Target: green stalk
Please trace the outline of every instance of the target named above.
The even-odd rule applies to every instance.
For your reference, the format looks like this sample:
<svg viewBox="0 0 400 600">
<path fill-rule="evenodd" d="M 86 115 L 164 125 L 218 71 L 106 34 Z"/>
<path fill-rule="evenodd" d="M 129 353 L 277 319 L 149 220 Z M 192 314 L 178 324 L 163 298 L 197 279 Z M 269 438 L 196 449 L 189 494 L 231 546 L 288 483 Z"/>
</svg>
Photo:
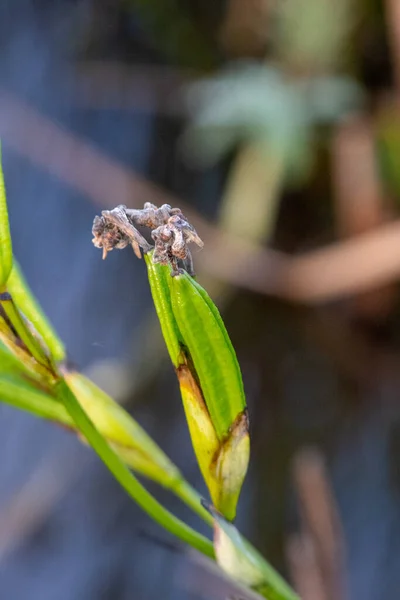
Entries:
<svg viewBox="0 0 400 600">
<path fill-rule="evenodd" d="M 25 370 L 28 375 L 37 380 L 48 383 L 54 382 L 54 373 L 50 371 L 48 367 L 39 362 L 36 361 L 25 347 L 20 344 L 20 338 L 15 336 L 5 319 L 0 316 L 0 342 L 20 363 L 20 370 Z"/>
<path fill-rule="evenodd" d="M 34 387 L 29 383 L 17 375 L 8 374 L 6 375 L 2 374 L 0 378 L 0 395 L 1 401 L 19 409 L 26 411 L 38 417 L 57 422 L 68 427 L 74 427 L 74 422 L 66 411 L 64 405 L 44 392 Z"/>
<path fill-rule="evenodd" d="M 8 333 L 7 326 L 4 320 L 0 319 L 0 374 L 19 373 L 31 374 L 30 370 L 26 368 L 25 364 L 12 352 L 8 349 L 7 345 L 3 343 L 2 338 L 6 338 L 6 334 Z"/>
<path fill-rule="evenodd" d="M 149 516 L 172 534 L 209 557 L 214 557 L 213 545 L 210 541 L 187 525 L 167 510 L 144 488 L 121 460 L 94 426 L 65 382 L 61 379 L 56 386 L 57 394 L 79 429 L 101 459 L 126 491 Z"/>
<path fill-rule="evenodd" d="M 13 267 L 7 282 L 7 288 L 19 309 L 24 315 L 33 325 L 37 331 L 42 337 L 53 359 L 58 362 L 64 360 L 66 356 L 66 351 L 64 345 L 55 332 L 32 293 L 28 285 L 23 276 L 18 264 L 14 259 Z"/>
<path fill-rule="evenodd" d="M 226 231 L 232 234 L 261 243 L 264 240 L 269 240 L 275 228 L 281 190 L 286 168 L 285 154 L 279 152 L 278 148 L 268 149 L 257 144 L 247 143 L 239 151 L 229 175 L 221 205 L 219 224 Z M 243 198 L 247 198 L 248 202 L 243 202 Z"/>
<path fill-rule="evenodd" d="M 290 594 L 288 586 L 272 568 L 234 528 L 215 513 L 209 514 L 200 504 L 200 495 L 182 478 L 172 482 L 169 486 L 165 486 L 204 519 L 208 524 L 213 525 L 214 518 L 233 539 L 231 549 L 226 545 L 227 539 L 225 538 L 224 548 L 221 547 L 221 532 L 217 546 L 217 557 L 221 567 L 238 578 L 240 572 L 247 560 L 254 566 L 250 569 L 246 566 L 246 573 L 254 573 L 256 577 L 260 576 L 260 587 L 267 589 L 270 596 L 285 600 L 293 600 L 298 597 Z M 27 411 L 34 415 L 54 421 L 73 429 L 77 429 L 77 423 L 67 411 L 65 405 L 43 392 L 34 388 L 28 383 L 16 375 L 2 375 L 0 379 L 0 396 L 2 400 L 10 405 Z M 117 442 L 106 440 L 127 464 L 129 464 L 129 454 L 124 454 L 125 447 L 119 447 Z M 140 490 L 145 493 L 143 500 L 148 508 L 146 497 L 147 493 L 135 479 Z M 250 585 L 254 585 L 254 581 L 249 581 L 241 574 L 240 579 Z M 226 559 L 232 567 L 226 569 Z M 272 595 L 278 589 L 282 595 Z M 157 510 L 160 505 L 153 499 Z M 168 528 L 175 535 L 175 530 Z M 226 558 L 226 551 L 231 556 Z M 136 500 L 138 498 L 128 491 Z M 169 514 L 175 522 L 175 517 Z M 160 523 L 165 527 L 164 521 Z M 86 435 L 82 427 L 81 431 Z M 283 587 L 285 593 L 281 592 Z M 161 507 L 162 511 L 166 510 Z M 236 564 L 238 560 L 240 564 Z M 265 593 L 263 589 L 261 593 Z"/>
<path fill-rule="evenodd" d="M 201 496 L 183 477 L 173 483 L 169 489 L 189 507 L 196 513 L 211 527 L 213 526 L 213 518 L 203 507 L 201 503 Z"/>
<path fill-rule="evenodd" d="M 26 347 L 29 352 L 35 359 L 39 363 L 43 365 L 51 371 L 51 363 L 38 337 L 34 335 L 28 326 L 28 323 L 24 320 L 11 295 L 6 292 L 1 300 L 1 305 L 5 313 L 18 335 L 20 339 Z"/>
<path fill-rule="evenodd" d="M 138 460 L 137 446 L 130 441 L 137 438 L 131 428 L 135 425 L 138 431 L 144 433 L 140 426 L 134 423 L 128 414 L 92 382 L 86 381 L 92 390 L 92 399 L 91 406 L 98 417 L 103 413 L 102 422 L 108 423 L 108 434 L 99 429 L 126 465 L 138 472 Z M 34 415 L 54 421 L 71 428 L 75 428 L 74 422 L 66 411 L 64 406 L 45 393 L 33 387 L 21 379 L 7 377 L 0 380 L 0 395 L 5 402 Z M 7 287 L 15 303 L 42 337 L 54 361 L 61 361 L 65 359 L 65 348 L 47 319 L 33 295 L 15 260 L 7 283 Z M 212 517 L 201 505 L 201 496 L 188 484 L 177 468 L 174 476 L 168 477 L 169 469 L 165 469 L 165 476 L 160 477 L 161 473 L 148 468 L 152 452 L 140 472 L 144 475 L 152 479 L 176 495 L 206 522 L 212 527 L 213 522 Z M 32 365 L 30 360 L 29 366 L 41 371 L 45 368 L 36 363 Z M 23 322 L 25 336 L 29 336 L 30 332 L 26 330 L 26 323 Z M 5 358 L 14 356 L 5 351 Z M 74 388 L 74 392 L 80 400 L 79 392 Z M 117 421 L 119 428 L 111 426 Z M 122 437 L 117 434 L 122 427 Z M 146 435 L 147 445 L 151 438 Z M 88 415 L 93 419 L 91 410 Z M 157 445 L 154 450 L 160 452 Z M 95 420 L 97 428 L 100 425 Z M 84 408 L 87 410 L 87 401 Z M 111 434 L 113 429 L 115 436 Z"/>
<path fill-rule="evenodd" d="M 74 421 L 62 403 L 43 391 L 34 387 L 18 375 L 8 374 L 1 374 L 0 379 L 0 396 L 2 401 L 14 407 L 27 412 L 37 417 L 46 419 L 75 430 L 76 426 Z M 201 506 L 201 497 L 182 476 L 177 468 L 174 478 L 168 476 L 168 472 L 163 473 L 163 477 L 160 477 L 161 472 L 150 468 L 151 456 L 147 460 L 147 470 L 143 469 L 142 474 L 158 483 L 173 493 L 212 527 L 213 521 L 211 515 Z M 108 436 L 103 436 L 125 464 L 137 472 L 139 467 L 138 454 L 136 448 L 120 441 L 117 437 Z"/>
</svg>

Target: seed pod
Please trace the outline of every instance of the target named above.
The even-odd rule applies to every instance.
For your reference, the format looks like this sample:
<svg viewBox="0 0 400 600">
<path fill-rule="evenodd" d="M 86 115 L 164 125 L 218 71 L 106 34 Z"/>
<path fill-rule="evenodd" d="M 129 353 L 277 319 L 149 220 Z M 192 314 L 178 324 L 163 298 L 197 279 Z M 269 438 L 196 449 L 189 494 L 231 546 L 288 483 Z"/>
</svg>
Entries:
<svg viewBox="0 0 400 600">
<path fill-rule="evenodd" d="M 221 318 L 215 306 L 210 309 L 211 300 L 206 294 L 205 290 L 199 291 L 199 286 L 188 274 L 183 273 L 169 279 L 172 310 L 185 345 L 192 360 L 209 413 L 218 437 L 221 441 L 230 433 L 231 429 L 239 415 L 244 412 L 246 405 L 241 375 L 236 356 Z"/>
<path fill-rule="evenodd" d="M 153 263 L 153 253 L 145 254 L 145 259 L 151 291 L 165 342 L 178 377 L 183 404 L 191 438 L 200 469 L 210 491 L 210 496 L 214 499 L 218 498 L 218 487 L 214 473 L 214 469 L 211 469 L 220 446 L 218 439 L 194 371 L 192 362 L 185 349 L 184 343 L 172 310 L 169 286 L 169 281 L 171 277 L 171 270 L 169 266 Z"/>
<path fill-rule="evenodd" d="M 145 257 L 152 294 L 166 344 L 178 378 L 184 407 L 194 450 L 202 473 L 215 506 L 229 519 L 234 519 L 238 499 L 249 460 L 249 445 L 248 424 L 245 399 L 240 369 L 234 350 L 218 310 L 204 289 L 191 277 L 185 273 L 171 278 L 171 267 L 153 263 L 153 253 L 149 252 Z"/>
<path fill-rule="evenodd" d="M 236 512 L 236 507 L 242 484 L 247 470 L 250 448 L 246 405 L 242 380 L 237 358 L 219 312 L 206 292 L 188 274 L 184 273 L 168 279 L 171 295 L 171 306 L 183 345 L 180 362 L 186 364 L 177 369 L 193 444 L 198 461 L 214 504 L 228 519 L 234 519 Z"/>
</svg>

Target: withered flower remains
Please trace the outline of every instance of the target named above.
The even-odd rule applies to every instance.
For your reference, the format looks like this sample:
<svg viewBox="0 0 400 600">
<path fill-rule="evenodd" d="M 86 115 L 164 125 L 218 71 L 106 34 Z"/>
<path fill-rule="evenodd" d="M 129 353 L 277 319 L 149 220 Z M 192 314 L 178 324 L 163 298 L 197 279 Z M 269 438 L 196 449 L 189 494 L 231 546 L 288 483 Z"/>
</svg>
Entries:
<svg viewBox="0 0 400 600">
<path fill-rule="evenodd" d="M 154 263 L 167 264 L 172 266 L 174 274 L 179 272 L 179 261 L 183 262 L 184 269 L 193 275 L 193 263 L 188 244 L 193 243 L 202 248 L 203 242 L 188 221 L 179 208 L 173 208 L 166 203 L 159 208 L 150 203 L 145 203 L 144 209 L 128 209 L 123 204 L 110 211 L 106 210 L 94 219 L 92 231 L 94 237 L 93 242 L 96 247 L 103 249 L 103 259 L 106 258 L 108 252 L 115 248 L 121 249 L 131 245 L 137 257 L 141 259 L 140 248 L 146 253 L 150 251 L 152 247 L 138 230 L 136 226 L 151 228 L 151 236 L 155 243 L 153 258 Z"/>
</svg>

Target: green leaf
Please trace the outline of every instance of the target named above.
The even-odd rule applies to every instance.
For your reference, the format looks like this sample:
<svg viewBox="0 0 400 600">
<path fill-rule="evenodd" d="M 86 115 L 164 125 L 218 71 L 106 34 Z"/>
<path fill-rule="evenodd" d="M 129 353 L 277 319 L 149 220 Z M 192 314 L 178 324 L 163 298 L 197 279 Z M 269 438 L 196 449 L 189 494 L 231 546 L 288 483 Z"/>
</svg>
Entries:
<svg viewBox="0 0 400 600">
<path fill-rule="evenodd" d="M 64 345 L 57 335 L 32 293 L 28 285 L 23 276 L 19 266 L 15 260 L 7 284 L 7 288 L 20 310 L 24 315 L 33 325 L 42 338 L 52 357 L 56 361 L 61 361 L 65 359 L 66 355 L 66 351 Z"/>
<path fill-rule="evenodd" d="M 221 159 L 226 153 L 243 143 L 249 143 L 260 148 L 267 161 L 273 156 L 283 160 L 285 176 L 298 180 L 307 175 L 312 164 L 314 131 L 316 125 L 333 122 L 359 105 L 362 98 L 360 89 L 352 79 L 338 77 L 288 78 L 285 73 L 275 68 L 248 61 L 230 65 L 214 77 L 206 78 L 191 85 L 187 96 L 191 119 L 182 140 L 186 154 L 196 163 L 205 167 L 210 166 Z"/>
<path fill-rule="evenodd" d="M 179 470 L 145 431 L 126 411 L 92 382 L 80 373 L 74 372 L 67 375 L 70 385 L 84 408 L 96 426 L 125 463 L 137 472 L 155 481 L 176 495 L 204 520 L 212 525 L 212 519 L 208 512 L 201 506 L 201 498 L 183 477 Z M 11 352 L 0 341 L 0 400 L 14 407 L 28 412 L 35 416 L 54 421 L 69 428 L 75 429 L 75 424 L 63 405 L 55 399 L 51 392 L 52 385 L 47 391 L 40 376 L 37 381 L 33 379 L 38 375 L 35 370 L 27 369 L 27 364 Z"/>
<path fill-rule="evenodd" d="M 173 486 L 181 477 L 180 472 L 159 447 L 137 422 L 120 406 L 104 392 L 82 374 L 74 371 L 65 372 L 64 379 L 95 426 L 109 442 L 113 441 L 123 449 L 124 458 L 131 457 L 129 464 L 137 471 L 167 487 Z"/>
<path fill-rule="evenodd" d="M 1 301 L 1 305 L 8 319 L 16 333 L 19 339 L 24 345 L 31 356 L 36 360 L 38 364 L 49 370 L 49 376 L 52 372 L 52 367 L 47 348 L 44 345 L 43 341 L 33 326 L 19 310 L 11 295 L 7 293 L 6 297 L 2 297 Z"/>
<path fill-rule="evenodd" d="M 21 340 L 10 327 L 9 322 L 0 316 L 0 340 L 2 345 L 15 357 L 15 361 L 19 361 L 20 370 L 24 370 L 32 378 L 45 384 L 54 383 L 54 374 L 49 368 L 49 366 L 35 360 L 25 345 L 21 344 Z M 20 327 L 24 327 L 26 326 L 20 315 L 17 315 Z M 9 364 L 11 359 L 7 358 Z"/>
<path fill-rule="evenodd" d="M 62 379 L 57 385 L 57 393 L 78 428 L 108 468 L 126 491 L 148 515 L 175 536 L 208 556 L 214 557 L 213 546 L 209 540 L 195 531 L 167 510 L 145 489 L 123 463 L 104 438 L 95 427 L 66 383 Z"/>
<path fill-rule="evenodd" d="M 0 147 L 0 291 L 7 281 L 12 268 L 13 259 L 12 252 L 12 245 L 8 217 L 5 184 L 1 161 L 1 144 Z"/>
<path fill-rule="evenodd" d="M 72 427 L 74 423 L 64 406 L 52 396 L 41 390 L 36 388 L 21 377 L 15 374 L 0 374 L 0 400 L 14 407 L 28 412 L 36 416 L 57 422 Z"/>
<path fill-rule="evenodd" d="M 25 369 L 23 364 L 13 353 L 9 351 L 5 345 L 0 341 L 0 373 L 13 373 L 30 372 Z"/>
</svg>

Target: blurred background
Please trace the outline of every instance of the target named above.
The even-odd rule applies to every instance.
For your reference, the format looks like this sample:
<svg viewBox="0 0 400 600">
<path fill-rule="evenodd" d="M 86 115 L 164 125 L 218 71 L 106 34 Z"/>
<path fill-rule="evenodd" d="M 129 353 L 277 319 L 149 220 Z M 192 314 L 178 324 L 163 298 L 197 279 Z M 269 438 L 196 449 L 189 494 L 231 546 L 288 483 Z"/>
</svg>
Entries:
<svg viewBox="0 0 400 600">
<path fill-rule="evenodd" d="M 129 250 L 112 253 L 105 263 L 90 241 L 93 216 L 119 204 L 140 208 L 147 201 L 181 207 L 205 242 L 205 249 L 193 256 L 198 277 L 220 308 L 241 363 L 250 411 L 253 456 L 238 512 L 237 525 L 293 584 L 305 600 L 377 600 L 398 597 L 400 586 L 400 53 L 400 3 L 396 0 L 112 0 L 2 0 L 0 7 L 0 132 L 14 249 L 30 285 L 70 350 L 71 358 L 133 414 L 202 493 L 206 493 L 191 448 L 176 382 L 155 317 L 144 266 Z M 37 600 L 220 599 L 226 596 L 216 580 L 166 543 L 171 539 L 139 511 L 96 458 L 69 433 L 2 405 L 0 411 L 0 598 Z M 204 532 L 204 526 L 168 494 L 149 486 L 168 506 Z"/>
</svg>

